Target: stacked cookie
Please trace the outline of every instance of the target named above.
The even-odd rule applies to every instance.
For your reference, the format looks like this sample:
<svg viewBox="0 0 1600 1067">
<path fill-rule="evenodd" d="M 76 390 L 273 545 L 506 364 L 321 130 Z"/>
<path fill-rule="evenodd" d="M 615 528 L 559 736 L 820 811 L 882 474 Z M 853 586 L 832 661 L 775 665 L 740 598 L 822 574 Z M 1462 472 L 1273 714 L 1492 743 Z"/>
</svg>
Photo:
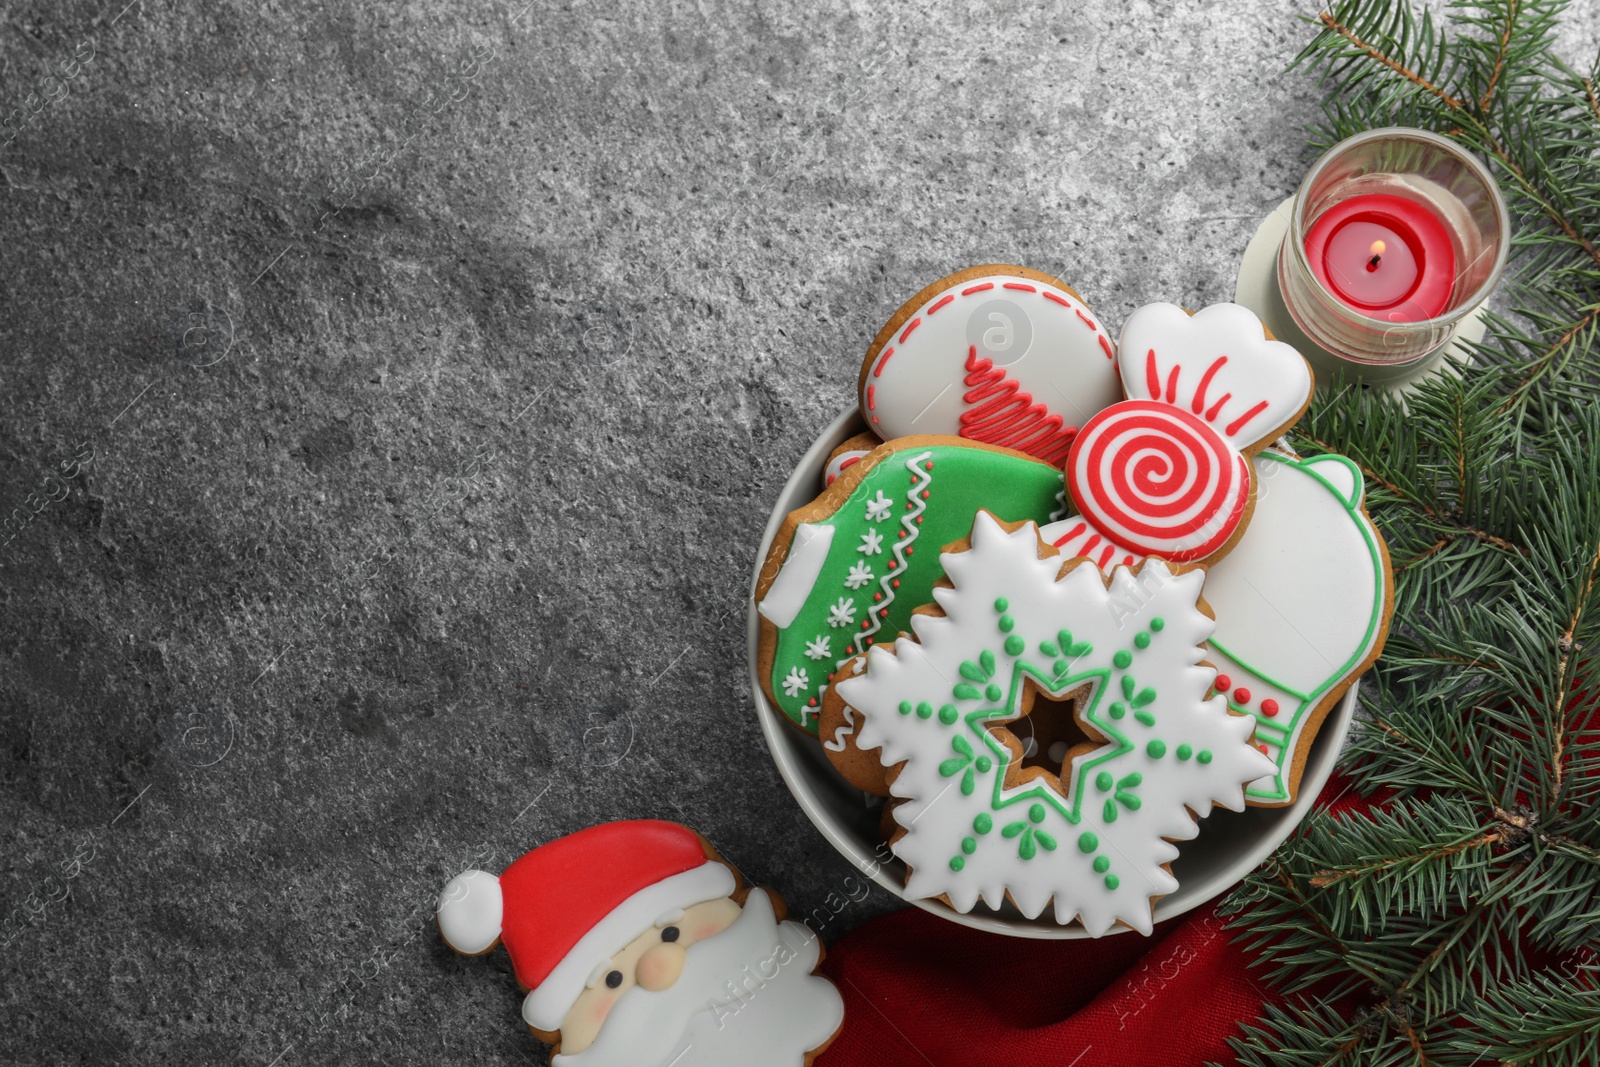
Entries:
<svg viewBox="0 0 1600 1067">
<path fill-rule="evenodd" d="M 1077 294 L 1057 280 L 1022 267 L 986 266 L 959 272 L 924 289 L 891 318 L 869 349 L 859 378 L 863 432 L 831 455 L 819 496 L 782 523 L 758 580 L 759 679 L 774 708 L 818 740 L 835 768 L 857 787 L 889 798 L 885 837 L 909 869 L 907 892 L 965 910 L 1011 902 L 1029 919 L 1046 914 L 1099 935 L 1118 923 L 1148 932 L 1153 901 L 1177 888 L 1169 864 L 1213 807 L 1282 806 L 1294 800 L 1306 752 L 1328 711 L 1381 650 L 1393 602 L 1385 545 L 1362 510 L 1362 476 L 1343 456 L 1296 457 L 1285 440 L 1313 393 L 1310 367 L 1242 307 L 1218 304 L 1192 315 L 1169 304 L 1146 305 L 1127 319 L 1116 345 Z"/>
</svg>

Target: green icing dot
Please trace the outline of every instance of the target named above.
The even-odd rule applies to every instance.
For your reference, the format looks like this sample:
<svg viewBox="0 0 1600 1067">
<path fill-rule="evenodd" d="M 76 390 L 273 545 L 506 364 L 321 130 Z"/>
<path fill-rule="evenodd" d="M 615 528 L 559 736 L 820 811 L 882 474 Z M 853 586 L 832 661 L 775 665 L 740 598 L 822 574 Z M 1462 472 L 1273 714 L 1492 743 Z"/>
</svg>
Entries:
<svg viewBox="0 0 1600 1067">
<path fill-rule="evenodd" d="M 995 600 L 994 607 L 997 612 L 1006 612 L 1009 608 L 1009 600 L 1003 596 Z"/>
<path fill-rule="evenodd" d="M 1081 852 L 1088 854 L 1094 852 L 1098 846 L 1098 840 L 1095 834 L 1091 832 L 1083 832 L 1078 839 L 1078 846 Z"/>
<path fill-rule="evenodd" d="M 1118 651 L 1113 657 L 1113 662 L 1116 667 L 1120 669 L 1125 669 L 1131 665 L 1132 661 L 1132 656 L 1130 652 L 1125 649 Z"/>
<path fill-rule="evenodd" d="M 1036 803 L 1029 808 L 1029 817 L 1032 822 L 1039 823 L 1044 820 L 1046 813 L 1044 805 Z"/>
<path fill-rule="evenodd" d="M 1095 781 L 1097 788 L 1103 791 L 1108 791 L 1112 788 L 1114 780 L 1112 774 L 1108 771 L 1101 771 L 1097 776 Z"/>
<path fill-rule="evenodd" d="M 908 701 L 902 701 L 898 707 L 899 713 L 903 715 L 909 715 L 913 709 L 912 704 Z"/>
<path fill-rule="evenodd" d="M 1150 757 L 1155 758 L 1160 758 L 1166 754 L 1166 744 L 1158 739 L 1149 741 L 1147 748 L 1147 752 Z"/>
<path fill-rule="evenodd" d="M 993 701 L 997 701 L 1001 699 L 1004 694 L 1003 689 L 997 684 L 991 683 L 986 688 L 985 694 L 988 700 Z"/>
<path fill-rule="evenodd" d="M 974 819 L 974 830 L 979 834 L 986 834 L 992 829 L 993 823 L 992 817 L 987 813 L 981 813 Z"/>
<path fill-rule="evenodd" d="M 977 841 L 970 837 L 964 837 L 961 843 L 961 848 L 963 853 L 970 855 L 977 849 Z"/>
<path fill-rule="evenodd" d="M 998 624 L 1001 631 L 1008 633 L 1012 631 L 1015 625 L 1015 621 L 1013 617 L 1009 615 L 1003 615 L 1000 619 Z"/>
<path fill-rule="evenodd" d="M 976 769 L 981 773 L 987 773 L 993 766 L 991 759 L 987 756 L 980 756 L 976 761 Z"/>
<path fill-rule="evenodd" d="M 1110 868 L 1110 861 L 1108 857 L 1104 856 L 1098 856 L 1093 862 L 1093 869 L 1098 873 L 1104 873 Z"/>
<path fill-rule="evenodd" d="M 1148 648 L 1151 642 L 1151 635 L 1147 632 L 1139 632 L 1134 639 L 1134 644 L 1141 650 Z"/>
<path fill-rule="evenodd" d="M 1026 650 L 1026 643 L 1024 639 L 1017 635 L 1013 634 L 1007 638 L 1004 644 L 1005 651 L 1012 656 L 1019 656 Z"/>
<path fill-rule="evenodd" d="M 949 862 L 950 869 L 957 872 L 961 871 L 965 865 L 965 861 L 964 857 L 958 855 L 951 858 Z"/>
<path fill-rule="evenodd" d="M 1126 705 L 1120 701 L 1114 701 L 1109 708 L 1109 713 L 1113 719 L 1121 719 L 1126 715 L 1127 709 Z"/>
<path fill-rule="evenodd" d="M 1120 879 L 1114 874 L 1107 874 L 1104 880 L 1104 884 L 1108 890 L 1116 890 L 1120 884 Z"/>
<path fill-rule="evenodd" d="M 924 701 L 917 704 L 916 709 L 916 713 L 919 718 L 926 719 L 930 718 L 933 714 L 934 709 L 929 702 Z"/>
<path fill-rule="evenodd" d="M 1193 755 L 1193 749 L 1189 744 L 1185 743 L 1179 745 L 1176 750 L 1176 754 L 1179 760 L 1186 761 Z"/>
<path fill-rule="evenodd" d="M 1198 762 L 1202 764 L 1209 764 L 1213 758 L 1212 752 L 1208 750 L 1201 750 L 1197 756 Z"/>
<path fill-rule="evenodd" d="M 939 718 L 941 722 L 947 725 L 953 724 L 958 717 L 959 713 L 953 704 L 946 704 L 939 709 Z"/>
<path fill-rule="evenodd" d="M 1150 630 L 1158 632 L 1164 629 L 1165 622 L 1163 618 L 1158 616 L 1151 619 L 1149 625 Z"/>
</svg>

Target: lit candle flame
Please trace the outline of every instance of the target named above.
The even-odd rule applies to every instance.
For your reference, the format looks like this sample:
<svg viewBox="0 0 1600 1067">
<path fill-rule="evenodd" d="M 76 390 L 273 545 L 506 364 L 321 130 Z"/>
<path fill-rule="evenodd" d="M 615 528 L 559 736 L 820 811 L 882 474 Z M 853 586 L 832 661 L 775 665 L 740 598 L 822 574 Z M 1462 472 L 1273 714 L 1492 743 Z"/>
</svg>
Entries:
<svg viewBox="0 0 1600 1067">
<path fill-rule="evenodd" d="M 1370 256 L 1366 266 L 1367 272 L 1374 272 L 1378 269 L 1382 255 L 1386 249 L 1386 245 L 1383 240 L 1379 239 L 1372 242 L 1369 248 Z"/>
</svg>

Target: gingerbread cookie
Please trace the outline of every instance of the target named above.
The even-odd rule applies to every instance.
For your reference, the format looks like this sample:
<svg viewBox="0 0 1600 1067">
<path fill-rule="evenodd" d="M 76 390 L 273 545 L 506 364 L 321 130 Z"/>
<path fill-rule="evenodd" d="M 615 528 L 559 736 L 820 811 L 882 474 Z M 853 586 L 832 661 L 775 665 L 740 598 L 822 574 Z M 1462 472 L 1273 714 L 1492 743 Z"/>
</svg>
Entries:
<svg viewBox="0 0 1600 1067">
<path fill-rule="evenodd" d="M 1120 922 L 1148 934 L 1154 900 L 1178 888 L 1167 866 L 1215 804 L 1242 811 L 1245 785 L 1273 771 L 1273 762 L 1249 741 L 1254 719 L 1229 713 L 1226 700 L 1210 695 L 1216 672 L 1201 660 L 1213 624 L 1200 597 L 1203 572 L 1176 573 L 1159 559 L 1113 570 L 1109 582 L 1089 560 L 1066 558 L 1041 540 L 1033 522 L 1006 524 L 980 511 L 968 543 L 942 555 L 948 582 L 912 621 L 914 635 L 870 650 L 865 672 L 835 681 L 839 697 L 863 717 L 855 736 L 862 751 L 878 749 L 884 766 L 900 765 L 890 784 L 897 830 L 890 847 L 910 867 L 907 894 L 941 898 L 960 911 L 1009 899 L 1030 919 L 1053 903 L 1056 923 L 1078 921 L 1096 937 Z M 1048 713 L 1058 721 L 1043 761 L 1030 767 L 1021 756 L 1019 720 Z M 1065 757 L 1058 765 L 1049 761 L 1049 748 Z M 1076 743 L 1060 723 L 1076 726 Z"/>
<path fill-rule="evenodd" d="M 738 874 L 694 831 L 674 823 L 642 820 L 598 825 L 541 846 L 518 859 L 498 877 L 483 871 L 470 870 L 451 879 L 440 898 L 436 920 L 447 945 L 465 955 L 481 955 L 503 942 L 524 990 L 523 1019 L 536 1035 L 555 1046 L 551 1067 L 688 1067 L 692 1065 L 802 1067 L 829 1045 L 843 1022 L 843 1001 L 833 984 L 816 973 L 823 951 L 815 932 L 784 918 L 783 901 L 766 889 L 742 887 Z"/>
<path fill-rule="evenodd" d="M 890 796 L 888 784 L 892 770 L 882 765 L 877 751 L 865 751 L 859 747 L 857 734 L 862 718 L 858 711 L 844 702 L 838 693 L 836 684 L 831 684 L 824 690 L 818 722 L 818 737 L 828 761 L 852 786 L 866 793 L 881 796 Z M 849 659 L 834 677 L 833 682 L 859 674 L 865 669 L 866 659 L 864 654 Z"/>
<path fill-rule="evenodd" d="M 1394 605 L 1392 570 L 1384 541 L 1363 510 L 1364 482 L 1353 462 L 1337 454 L 1304 460 L 1269 449 L 1254 457 L 1258 498 L 1252 521 L 1234 551 L 1209 569 L 1203 589 L 1218 621 L 1206 657 L 1218 668 L 1217 688 L 1227 694 L 1232 709 L 1256 717 L 1255 739 L 1278 764 L 1274 774 L 1251 784 L 1246 796 L 1254 806 L 1281 806 L 1295 799 L 1306 753 L 1327 713 L 1382 651 Z"/>
<path fill-rule="evenodd" d="M 1212 305 L 1191 316 L 1172 304 L 1149 304 L 1136 310 L 1122 329 L 1120 375 L 1126 398 L 1093 414 L 1074 438 L 1066 465 L 1067 488 L 1078 519 L 1054 543 L 1066 553 L 1091 558 L 1103 568 L 1153 555 L 1178 564 L 1206 563 L 1225 556 L 1245 530 L 1254 501 L 1254 475 L 1249 459 L 1300 418 L 1310 401 L 1313 383 L 1310 367 L 1294 348 L 1271 339 L 1253 312 L 1234 304 Z"/>
<path fill-rule="evenodd" d="M 858 385 L 862 413 L 872 430 L 885 439 L 916 434 L 942 434 L 1017 449 L 1060 467 L 1079 427 L 1095 412 L 1121 398 L 1112 343 L 1074 291 L 1049 275 L 1017 266 L 991 265 L 969 268 L 931 284 L 902 306 L 877 335 L 863 362 Z"/>
<path fill-rule="evenodd" d="M 815 734 L 821 695 L 829 677 L 843 662 L 882 639 L 892 639 L 907 625 L 912 609 L 927 602 L 940 576 L 939 552 L 946 544 L 965 536 L 978 509 L 987 508 L 1005 519 L 1046 521 L 1058 513 L 1062 482 L 1060 470 L 1021 453 L 944 436 L 900 438 L 881 445 L 843 471 L 815 502 L 789 514 L 778 531 L 759 576 L 755 596 L 761 618 L 757 666 L 764 693 L 791 722 Z"/>
<path fill-rule="evenodd" d="M 865 457 L 883 442 L 875 435 L 869 432 L 854 435 L 832 451 L 824 469 L 824 488 L 831 486 L 842 472 Z"/>
</svg>

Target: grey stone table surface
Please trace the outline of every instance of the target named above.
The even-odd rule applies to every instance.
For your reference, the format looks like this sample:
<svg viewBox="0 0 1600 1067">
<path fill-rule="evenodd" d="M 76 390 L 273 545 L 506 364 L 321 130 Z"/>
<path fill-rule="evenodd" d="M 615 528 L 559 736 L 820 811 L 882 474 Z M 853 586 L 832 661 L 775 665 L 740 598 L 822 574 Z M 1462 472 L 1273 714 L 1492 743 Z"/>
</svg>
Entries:
<svg viewBox="0 0 1600 1067">
<path fill-rule="evenodd" d="M 829 417 L 849 404 L 864 345 L 897 304 L 931 279 L 977 261 L 1022 262 L 1065 278 L 1111 323 L 1152 298 L 1197 306 L 1227 298 L 1249 233 L 1305 172 L 1317 89 L 1285 65 L 1310 34 L 1296 1 L 864 4 L 620 3 L 188 4 L 7 4 L 0 37 L 4 110 L 24 109 L 0 154 L 0 374 L 0 599 L 1 1063 L 538 1063 L 505 956 L 460 961 L 432 930 L 433 894 L 466 865 L 498 869 L 531 846 L 600 820 L 659 815 L 697 826 L 749 875 L 809 912 L 857 882 L 788 796 L 764 751 L 742 668 L 745 597 L 761 527 L 791 464 Z M 856 891 L 822 932 L 828 941 L 897 902 Z M 1595 3 L 1574 11 L 1577 38 L 1593 48 Z"/>
</svg>

